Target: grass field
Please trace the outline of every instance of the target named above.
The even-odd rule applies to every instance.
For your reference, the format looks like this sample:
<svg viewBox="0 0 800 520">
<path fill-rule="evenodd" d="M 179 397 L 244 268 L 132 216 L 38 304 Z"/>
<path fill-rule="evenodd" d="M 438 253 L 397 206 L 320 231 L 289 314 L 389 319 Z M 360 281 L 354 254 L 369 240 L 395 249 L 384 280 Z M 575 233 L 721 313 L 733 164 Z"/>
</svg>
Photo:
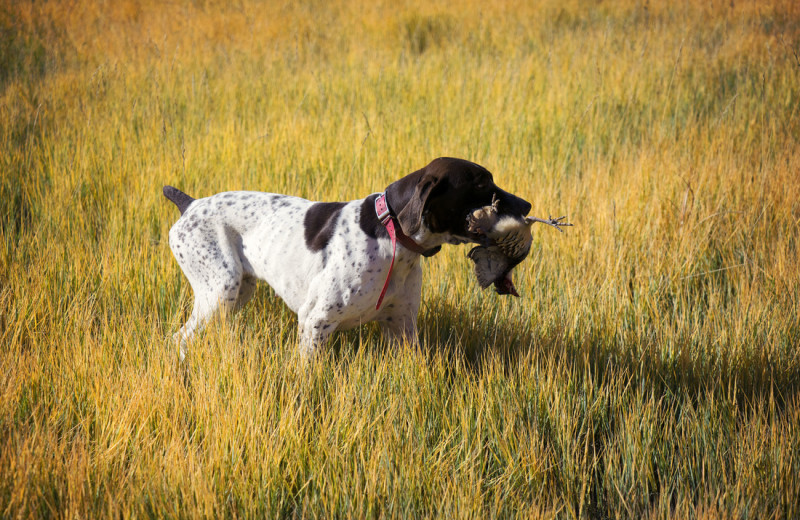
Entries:
<svg viewBox="0 0 800 520">
<path fill-rule="evenodd" d="M 568 2 L 420 1 L 392 2 L 56 1 L 0 0 L 0 517 L 247 517 L 800 518 L 800 4 L 794 1 Z M 422 264 L 425 272 L 420 317 L 421 349 L 387 347 L 373 325 L 339 335 L 307 371 L 296 365 L 296 317 L 264 286 L 243 313 L 215 323 L 199 337 L 183 367 L 171 338 L 189 312 L 192 292 L 167 248 L 167 231 L 179 214 L 161 195 L 162 184 L 172 184 L 197 197 L 235 188 L 279 192 L 321 200 L 359 199 L 443 155 L 467 158 L 490 168 L 499 185 L 530 200 L 537 216 L 566 214 L 575 225 L 562 235 L 544 226 L 534 228 L 534 251 L 516 273 L 519 300 L 479 291 L 463 247 L 450 247 Z"/>
</svg>

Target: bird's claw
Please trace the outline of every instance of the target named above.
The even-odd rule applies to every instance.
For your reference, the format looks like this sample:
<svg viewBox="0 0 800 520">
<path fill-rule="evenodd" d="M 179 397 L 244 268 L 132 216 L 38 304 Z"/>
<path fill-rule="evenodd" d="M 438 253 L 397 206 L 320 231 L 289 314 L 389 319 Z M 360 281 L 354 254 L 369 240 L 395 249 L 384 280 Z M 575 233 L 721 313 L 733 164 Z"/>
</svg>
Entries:
<svg viewBox="0 0 800 520">
<path fill-rule="evenodd" d="M 567 217 L 563 216 L 557 218 L 553 218 L 548 216 L 549 221 L 548 224 L 556 228 L 561 232 L 563 232 L 562 227 L 570 227 L 574 225 L 570 223 L 563 222 L 561 221 Z"/>
<path fill-rule="evenodd" d="M 562 227 L 570 227 L 574 225 L 570 223 L 562 222 L 566 217 L 566 216 L 555 218 L 548 216 L 548 219 L 540 219 L 536 217 L 526 217 L 527 222 L 538 222 L 546 224 L 553 227 L 560 232 L 564 232 L 563 231 Z"/>
</svg>

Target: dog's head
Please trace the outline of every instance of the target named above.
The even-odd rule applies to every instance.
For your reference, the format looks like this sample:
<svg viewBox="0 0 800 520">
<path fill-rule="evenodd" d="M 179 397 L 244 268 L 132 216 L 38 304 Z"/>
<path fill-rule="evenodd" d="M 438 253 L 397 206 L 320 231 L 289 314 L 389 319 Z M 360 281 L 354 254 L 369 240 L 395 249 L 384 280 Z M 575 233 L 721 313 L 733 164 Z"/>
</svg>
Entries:
<svg viewBox="0 0 800 520">
<path fill-rule="evenodd" d="M 442 242 L 455 243 L 473 242 L 480 243 L 483 237 L 467 229 L 467 216 L 477 209 L 489 205 L 496 199 L 499 215 L 510 215 L 523 218 L 531 209 L 530 203 L 503 190 L 495 184 L 491 173 L 480 165 L 462 159 L 438 158 L 423 168 L 389 185 L 386 190 L 387 201 L 406 236 L 422 235 L 423 240 L 431 235 L 439 235 Z"/>
</svg>

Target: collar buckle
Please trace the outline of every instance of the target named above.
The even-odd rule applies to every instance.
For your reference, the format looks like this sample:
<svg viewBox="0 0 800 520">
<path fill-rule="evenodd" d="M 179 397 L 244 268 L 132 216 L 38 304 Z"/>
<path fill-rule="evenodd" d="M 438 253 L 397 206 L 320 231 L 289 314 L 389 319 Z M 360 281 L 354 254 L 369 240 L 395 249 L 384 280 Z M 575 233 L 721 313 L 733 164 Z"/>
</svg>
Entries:
<svg viewBox="0 0 800 520">
<path fill-rule="evenodd" d="M 391 220 L 391 214 L 388 207 L 388 203 L 386 201 L 386 197 L 385 193 L 384 193 L 375 198 L 375 208 L 376 214 L 378 218 L 382 225 L 386 226 L 387 221 Z"/>
</svg>

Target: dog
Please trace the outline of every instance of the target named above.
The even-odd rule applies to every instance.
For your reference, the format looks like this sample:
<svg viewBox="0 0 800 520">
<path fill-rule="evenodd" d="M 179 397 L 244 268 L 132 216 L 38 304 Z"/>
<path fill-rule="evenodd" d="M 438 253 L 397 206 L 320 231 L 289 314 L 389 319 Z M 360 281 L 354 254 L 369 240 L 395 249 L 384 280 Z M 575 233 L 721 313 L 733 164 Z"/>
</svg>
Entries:
<svg viewBox="0 0 800 520">
<path fill-rule="evenodd" d="M 442 157 L 390 184 L 383 193 L 374 193 L 363 199 L 346 202 L 315 202 L 288 195 L 246 191 L 225 192 L 196 200 L 174 187 L 164 186 L 163 193 L 182 213 L 169 232 L 169 246 L 194 291 L 194 305 L 190 318 L 174 336 L 180 348 L 180 360 L 184 360 L 190 339 L 217 314 L 238 310 L 251 299 L 258 279 L 267 282 L 298 317 L 298 346 L 305 359 L 327 342 L 332 333 L 376 320 L 389 340 L 417 342 L 417 318 L 421 297 L 422 272 L 419 257 L 436 255 L 443 244 L 483 243 L 484 237 L 468 229 L 468 216 L 476 209 L 495 203 L 499 214 L 523 218 L 532 208 L 528 202 L 497 187 L 489 170 L 467 160 Z"/>
</svg>

